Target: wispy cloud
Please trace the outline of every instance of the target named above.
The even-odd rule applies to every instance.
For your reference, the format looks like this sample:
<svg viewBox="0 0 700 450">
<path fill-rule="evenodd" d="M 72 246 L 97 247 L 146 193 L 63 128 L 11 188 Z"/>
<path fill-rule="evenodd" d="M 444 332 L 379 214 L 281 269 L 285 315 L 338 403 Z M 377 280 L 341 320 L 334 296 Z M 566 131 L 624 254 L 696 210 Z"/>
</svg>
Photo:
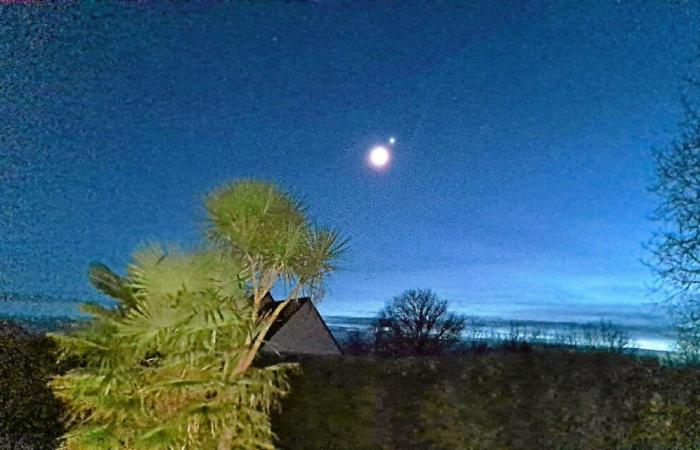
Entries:
<svg viewBox="0 0 700 450">
<path fill-rule="evenodd" d="M 565 309 L 575 305 L 590 305 L 594 307 L 606 305 L 628 305 L 632 308 L 652 303 L 658 299 L 654 298 L 649 287 L 651 277 L 643 266 L 631 264 L 626 270 L 616 269 L 608 272 L 595 267 L 590 260 L 586 260 L 577 266 L 573 264 L 563 268 L 557 264 L 540 262 L 527 265 L 504 263 L 473 264 L 454 267 L 436 267 L 417 270 L 372 271 L 348 271 L 335 275 L 330 282 L 326 300 L 321 306 L 322 310 L 331 314 L 349 314 L 358 315 L 373 314 L 386 300 L 408 288 L 429 287 L 450 300 L 454 309 L 467 313 L 477 311 L 481 313 L 496 314 L 517 310 L 522 311 L 524 306 L 549 305 L 559 305 Z"/>
</svg>

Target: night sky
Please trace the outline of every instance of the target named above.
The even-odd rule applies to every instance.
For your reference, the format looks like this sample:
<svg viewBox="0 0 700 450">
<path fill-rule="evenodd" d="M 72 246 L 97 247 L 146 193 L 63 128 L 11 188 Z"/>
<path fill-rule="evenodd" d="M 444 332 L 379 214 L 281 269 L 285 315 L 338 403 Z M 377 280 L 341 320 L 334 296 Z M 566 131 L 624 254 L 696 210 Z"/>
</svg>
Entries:
<svg viewBox="0 0 700 450">
<path fill-rule="evenodd" d="M 203 196 L 219 184 L 243 177 L 260 177 L 280 184 L 305 201 L 315 219 L 335 225 L 352 239 L 340 272 L 330 279 L 321 309 L 325 314 L 372 315 L 385 300 L 407 288 L 432 287 L 463 313 L 566 318 L 585 310 L 592 315 L 650 302 L 651 271 L 641 263 L 654 226 L 649 219 L 656 201 L 646 190 L 653 178 L 652 148 L 665 145 L 679 131 L 681 86 L 700 39 L 700 5 L 693 2 L 521 2 L 328 1 L 312 2 L 196 3 L 72 6 L 0 6 L 0 291 L 84 300 L 100 298 L 87 283 L 86 266 L 95 259 L 122 271 L 138 244 L 151 241 L 197 244 L 204 226 Z M 397 139 L 390 168 L 377 172 L 366 164 L 367 150 L 392 136 Z M 70 313 L 70 303 L 58 302 L 38 308 L 37 312 Z"/>
</svg>

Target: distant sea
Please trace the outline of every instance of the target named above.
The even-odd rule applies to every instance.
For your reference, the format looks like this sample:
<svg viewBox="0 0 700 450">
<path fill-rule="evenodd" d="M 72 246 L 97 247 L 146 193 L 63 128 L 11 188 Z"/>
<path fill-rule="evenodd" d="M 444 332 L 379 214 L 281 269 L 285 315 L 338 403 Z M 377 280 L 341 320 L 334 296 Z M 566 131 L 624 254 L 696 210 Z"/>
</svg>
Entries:
<svg viewBox="0 0 700 450">
<path fill-rule="evenodd" d="M 474 305 L 466 315 L 469 323 L 466 338 L 479 330 L 487 330 L 506 336 L 514 327 L 526 333 L 534 329 L 548 335 L 573 333 L 589 322 L 595 324 L 603 320 L 612 322 L 617 328 L 627 333 L 631 340 L 630 347 L 656 351 L 672 351 L 675 339 L 671 320 L 661 307 L 650 304 L 608 304 L 604 305 L 559 303 L 555 304 L 510 303 L 498 305 Z M 0 318 L 9 318 L 38 330 L 62 328 L 66 323 L 86 317 L 78 309 L 79 302 L 71 299 L 50 298 L 45 296 L 10 293 L 0 293 Z M 321 308 L 328 326 L 335 335 L 341 338 L 353 329 L 366 329 L 372 324 L 373 316 L 341 315 L 326 311 L 329 303 L 322 303 Z"/>
</svg>

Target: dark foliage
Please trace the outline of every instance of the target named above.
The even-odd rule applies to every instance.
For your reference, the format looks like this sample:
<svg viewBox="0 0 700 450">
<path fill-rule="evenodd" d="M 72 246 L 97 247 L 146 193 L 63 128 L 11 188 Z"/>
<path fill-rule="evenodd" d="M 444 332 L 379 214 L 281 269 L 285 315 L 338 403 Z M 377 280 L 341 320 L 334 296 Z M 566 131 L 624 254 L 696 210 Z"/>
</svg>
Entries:
<svg viewBox="0 0 700 450">
<path fill-rule="evenodd" d="M 374 350 L 374 336 L 367 330 L 356 329 L 348 332 L 343 338 L 338 341 L 343 354 L 348 355 L 366 355 L 372 353 Z"/>
<path fill-rule="evenodd" d="M 428 289 L 412 290 L 406 291 L 390 300 L 380 312 L 377 322 L 374 328 L 374 343 L 375 349 L 378 353 L 398 356 L 415 356 L 440 355 L 460 341 L 462 333 L 466 326 L 466 318 L 448 312 L 448 302 L 438 298 L 434 292 Z"/>
<path fill-rule="evenodd" d="M 370 356 L 359 357 L 301 358 L 302 371 L 292 379 L 291 395 L 283 402 L 281 413 L 274 417 L 273 430 L 279 436 L 278 447 L 282 449 L 379 449 L 565 448 L 570 449 L 605 448 L 697 448 L 700 444 L 700 369 L 665 367 L 650 359 L 638 359 L 614 353 L 569 352 L 533 347 L 528 352 L 485 349 L 458 357 L 381 359 Z M 54 345 L 48 338 L 23 334 L 19 337 L 7 334 L 0 337 L 0 374 L 3 384 L 0 394 L 0 449 L 52 449 L 62 431 L 59 420 L 60 407 L 44 384 L 52 372 L 60 370 L 54 363 Z"/>
<path fill-rule="evenodd" d="M 61 406 L 53 396 L 47 385 L 49 378 L 60 370 L 56 363 L 56 346 L 50 338 L 30 333 L 20 327 L 5 321 L 0 322 L 0 449 L 51 449 L 56 447 L 58 439 L 64 432 L 60 422 Z"/>
<path fill-rule="evenodd" d="M 282 413 L 274 418 L 273 427 L 279 438 L 280 449 L 402 449 L 544 449 L 641 448 L 688 449 L 700 447 L 700 371 L 665 367 L 650 359 L 638 359 L 614 353 L 588 353 L 533 349 L 528 352 L 489 351 L 460 357 L 382 359 L 372 357 L 308 358 L 302 361 L 303 372 L 292 380 L 291 394 L 283 402 Z"/>
</svg>

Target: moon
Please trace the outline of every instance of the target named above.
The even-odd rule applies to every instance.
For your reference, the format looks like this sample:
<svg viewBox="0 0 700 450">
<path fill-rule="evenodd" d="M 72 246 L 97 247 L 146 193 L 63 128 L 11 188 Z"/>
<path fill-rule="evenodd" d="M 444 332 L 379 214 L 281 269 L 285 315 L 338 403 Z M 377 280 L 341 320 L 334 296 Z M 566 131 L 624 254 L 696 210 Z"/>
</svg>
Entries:
<svg viewBox="0 0 700 450">
<path fill-rule="evenodd" d="M 388 163 L 390 159 L 390 151 L 385 147 L 380 145 L 375 147 L 370 151 L 369 158 L 370 162 L 373 166 L 377 168 L 381 168 L 385 167 Z"/>
</svg>

